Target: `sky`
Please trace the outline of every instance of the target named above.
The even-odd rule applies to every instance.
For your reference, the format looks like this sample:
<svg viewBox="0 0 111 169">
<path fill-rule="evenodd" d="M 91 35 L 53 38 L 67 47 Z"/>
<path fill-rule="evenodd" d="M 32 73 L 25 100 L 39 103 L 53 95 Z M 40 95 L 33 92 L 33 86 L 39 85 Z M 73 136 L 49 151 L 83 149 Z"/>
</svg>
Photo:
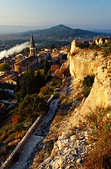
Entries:
<svg viewBox="0 0 111 169">
<path fill-rule="evenodd" d="M 0 26 L 3 25 L 11 25 L 11 26 L 15 25 L 31 27 L 34 26 L 38 28 L 42 28 L 46 27 L 53 26 L 60 24 L 62 24 L 75 28 L 87 29 L 92 30 L 96 29 L 103 30 L 111 30 L 111 0 L 0 0 Z"/>
</svg>

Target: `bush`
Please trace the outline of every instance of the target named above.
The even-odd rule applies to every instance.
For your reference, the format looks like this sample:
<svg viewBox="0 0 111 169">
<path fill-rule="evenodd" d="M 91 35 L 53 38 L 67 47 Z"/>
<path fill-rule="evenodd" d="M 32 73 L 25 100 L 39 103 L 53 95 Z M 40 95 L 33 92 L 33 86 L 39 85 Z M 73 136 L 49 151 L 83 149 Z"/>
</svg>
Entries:
<svg viewBox="0 0 111 169">
<path fill-rule="evenodd" d="M 46 98 L 36 95 L 38 94 L 33 94 L 31 95 L 26 95 L 15 109 L 11 111 L 13 124 L 16 126 L 18 126 L 14 128 L 20 127 L 17 125 L 19 124 L 23 126 L 21 123 L 22 122 L 25 120 L 25 121 L 34 122 L 34 121 L 39 115 L 45 113 L 43 112 L 47 112 L 48 109 L 47 100 L 44 99 Z"/>
<path fill-rule="evenodd" d="M 109 48 L 105 48 L 103 51 L 103 57 L 107 57 L 111 52 L 111 49 Z"/>
<path fill-rule="evenodd" d="M 87 97 L 89 94 L 91 89 L 94 82 L 94 76 L 89 76 L 89 75 L 85 77 L 82 84 L 83 84 L 84 92 L 84 97 Z"/>
<path fill-rule="evenodd" d="M 62 102 L 66 97 L 67 96 L 63 93 L 60 97 L 59 102 Z"/>
<path fill-rule="evenodd" d="M 57 92 L 55 92 L 53 93 L 54 99 L 57 99 L 59 97 L 59 93 Z"/>
<path fill-rule="evenodd" d="M 49 85 L 54 87 L 55 88 L 59 88 L 60 87 L 62 83 L 60 79 L 56 77 L 54 77 L 49 83 Z"/>
<path fill-rule="evenodd" d="M 12 122 L 15 123 L 17 123 L 19 121 L 19 117 L 16 113 L 12 118 Z"/>
<path fill-rule="evenodd" d="M 100 46 L 96 45 L 96 43 L 94 42 L 90 45 L 89 46 L 90 49 L 94 49 L 95 50 L 100 49 Z"/>
<path fill-rule="evenodd" d="M 93 147 L 92 148 L 88 153 L 88 155 L 85 161 L 85 164 L 86 168 L 91 169 L 98 168 L 105 169 L 109 169 L 111 165 L 111 109 L 103 110 L 105 109 L 97 109 L 96 112 L 93 113 L 89 116 L 87 118 L 90 124 L 93 129 L 93 130 L 89 138 L 90 139 L 94 141 Z"/>
<path fill-rule="evenodd" d="M 109 44 L 103 51 L 103 57 L 107 57 L 111 52 L 111 43 L 109 43 Z"/>
<path fill-rule="evenodd" d="M 40 93 L 42 93 L 43 96 L 47 95 L 51 95 L 52 94 L 54 90 L 53 87 L 52 87 L 48 85 L 46 85 L 46 86 L 41 88 Z"/>
<path fill-rule="evenodd" d="M 86 87 L 91 87 L 93 84 L 94 80 L 94 76 L 89 76 L 89 75 L 85 77 L 83 81 L 83 85 Z"/>
<path fill-rule="evenodd" d="M 42 87 L 40 90 L 40 94 L 42 94 L 42 96 L 49 96 L 50 97 L 53 93 L 55 88 L 57 88 L 61 86 L 61 80 L 55 77 L 47 84 L 45 85 L 47 86 Z"/>
<path fill-rule="evenodd" d="M 3 63 L 1 64 L 0 65 L 0 71 L 4 71 L 11 70 L 11 68 L 8 63 Z"/>
</svg>

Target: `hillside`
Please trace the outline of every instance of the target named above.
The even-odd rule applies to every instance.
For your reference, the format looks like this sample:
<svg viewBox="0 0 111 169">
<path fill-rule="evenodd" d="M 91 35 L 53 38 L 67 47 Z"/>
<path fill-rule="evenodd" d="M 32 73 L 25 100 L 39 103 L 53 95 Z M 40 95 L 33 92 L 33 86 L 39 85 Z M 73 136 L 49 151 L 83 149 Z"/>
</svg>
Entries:
<svg viewBox="0 0 111 169">
<path fill-rule="evenodd" d="M 64 91 L 64 98 L 63 96 L 58 110 L 54 119 L 51 124 L 49 132 L 41 145 L 42 148 L 37 152 L 30 169 L 42 169 L 42 168 L 46 169 L 50 168 L 55 169 L 67 169 L 71 168 L 77 169 L 82 168 L 93 169 L 97 169 L 104 168 L 102 169 L 110 168 L 111 164 L 111 143 L 110 145 L 111 137 L 111 75 L 111 65 L 110 58 L 111 60 L 111 55 L 107 56 L 107 58 L 103 58 L 102 51 L 86 49 L 84 50 L 79 49 L 79 50 L 72 54 L 72 56 L 69 52 L 70 67 L 71 79 L 68 79 L 69 83 Z M 86 90 L 90 89 L 86 97 Z M 90 80 L 93 78 L 92 83 Z"/>
<path fill-rule="evenodd" d="M 98 33 L 85 30 L 79 29 L 73 29 L 64 25 L 59 25 L 49 28 L 41 30 L 34 30 L 32 31 L 34 35 L 35 40 L 43 41 L 46 40 L 53 41 L 51 40 L 55 41 L 53 40 L 60 41 L 66 41 L 70 42 L 74 39 L 76 38 L 79 39 L 83 39 L 87 40 L 92 39 L 96 36 L 99 35 L 101 35 L 101 33 Z M 14 34 L 8 35 L 5 36 L 5 35 L 0 36 L 0 40 L 6 39 L 10 39 L 10 40 L 14 39 L 18 39 L 29 40 L 30 34 L 31 31 L 26 31 L 26 32 Z"/>
<path fill-rule="evenodd" d="M 73 168 L 77 169 L 81 168 L 94 169 L 101 169 L 101 165 L 103 169 L 109 168 L 111 165 L 111 100 L 111 49 L 110 47 L 111 43 L 107 44 L 108 46 L 105 48 L 94 49 L 88 48 L 83 49 L 76 47 L 72 41 L 70 52 L 68 54 L 68 61 L 61 66 L 58 72 L 64 72 L 66 76 L 62 81 L 62 85 L 57 79 L 54 79 L 40 90 L 39 97 L 43 97 L 49 95 L 48 98 L 51 96 L 51 89 L 57 80 L 56 91 L 59 91 L 59 98 L 54 99 L 51 103 L 49 110 L 41 120 L 39 124 L 34 131 L 30 136 L 17 158 L 12 154 L 8 157 L 9 161 L 8 160 L 2 165 L 9 165 L 10 159 L 14 161 L 12 164 L 11 169 L 29 168 L 32 169 L 62 169 L 66 169 Z M 27 119 L 31 119 L 34 115 L 27 103 L 28 100 L 32 98 L 31 103 L 35 103 L 35 107 L 33 104 L 29 104 L 35 109 L 38 104 L 34 102 L 35 94 L 34 97 L 26 95 L 26 98 L 24 98 L 23 105 L 28 105 L 23 112 L 23 107 L 21 105 L 17 111 L 23 117 L 24 113 L 24 120 L 26 120 L 26 114 L 30 111 Z M 1 136 L 4 143 L 8 143 L 8 146 L 12 145 L 12 140 L 15 136 L 15 131 L 12 138 L 12 129 L 10 135 L 10 137 L 6 138 L 7 133 L 9 133 L 10 129 L 5 134 Z M 110 49 L 108 54 L 104 58 L 103 51 L 106 49 Z M 71 76 L 66 73 L 69 69 Z M 70 63 L 70 69 L 68 68 Z"/>
<path fill-rule="evenodd" d="M 57 26 L 46 29 L 38 31 L 34 31 L 34 33 L 35 37 L 46 38 L 52 40 L 61 40 L 70 41 L 75 38 L 77 37 L 86 38 L 92 38 L 98 34 L 96 33 L 84 30 L 78 29 L 73 29 L 69 27 L 63 25 L 59 25 Z"/>
</svg>

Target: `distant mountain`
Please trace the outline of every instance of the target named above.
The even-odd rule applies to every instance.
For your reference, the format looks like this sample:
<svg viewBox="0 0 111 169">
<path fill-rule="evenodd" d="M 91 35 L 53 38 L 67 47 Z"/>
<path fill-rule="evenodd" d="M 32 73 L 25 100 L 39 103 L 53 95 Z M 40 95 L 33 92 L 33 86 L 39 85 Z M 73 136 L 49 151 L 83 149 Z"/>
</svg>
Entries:
<svg viewBox="0 0 111 169">
<path fill-rule="evenodd" d="M 47 29 L 41 30 L 36 30 L 32 31 L 35 38 L 36 39 L 54 40 L 65 41 L 71 41 L 75 38 L 86 39 L 90 39 L 95 38 L 93 37 L 99 35 L 99 33 L 95 32 L 88 31 L 80 29 L 73 29 L 64 25 L 58 25 Z M 30 32 L 25 32 L 21 34 L 25 39 L 28 36 L 29 37 Z"/>
<path fill-rule="evenodd" d="M 37 41 L 42 41 L 46 40 L 51 41 L 65 41 L 70 42 L 74 39 L 78 39 L 83 40 L 81 39 L 87 40 L 92 39 L 96 36 L 101 35 L 103 35 L 103 33 L 99 33 L 85 30 L 79 29 L 73 29 L 64 25 L 59 25 L 49 28 L 41 30 L 32 30 L 33 34 L 34 35 L 34 39 Z M 5 41 L 7 37 L 8 40 L 12 39 L 10 40 L 18 39 L 29 40 L 30 36 L 31 30 L 29 31 L 28 31 L 21 33 L 14 34 L 6 36 L 6 37 L 4 36 L 0 36 L 0 40 L 2 37 L 2 41 L 4 37 L 5 37 Z"/>
</svg>

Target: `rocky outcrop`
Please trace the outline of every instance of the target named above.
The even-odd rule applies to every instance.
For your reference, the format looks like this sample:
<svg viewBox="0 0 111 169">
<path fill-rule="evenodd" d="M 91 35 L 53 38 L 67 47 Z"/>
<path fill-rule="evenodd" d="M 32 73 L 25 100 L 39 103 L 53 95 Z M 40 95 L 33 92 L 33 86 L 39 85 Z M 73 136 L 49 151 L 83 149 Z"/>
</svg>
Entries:
<svg viewBox="0 0 111 169">
<path fill-rule="evenodd" d="M 70 63 L 70 71 L 71 75 L 75 78 L 82 79 L 86 76 L 89 75 L 93 75 L 95 76 L 97 72 L 97 68 L 102 64 L 103 60 L 102 55 L 101 57 L 101 52 L 98 51 L 88 50 L 89 49 L 85 50 L 77 49 L 79 50 L 75 50 L 75 54 L 71 55 L 69 53 L 68 59 L 69 57 Z"/>
<path fill-rule="evenodd" d="M 62 169 L 77 168 L 83 168 L 83 160 L 86 155 L 87 151 L 88 148 L 89 150 L 91 145 L 88 141 L 88 137 L 87 137 L 90 131 L 89 130 L 80 132 L 78 127 L 78 129 L 76 129 L 75 134 L 66 137 L 64 132 L 58 139 L 56 143 L 55 143 L 50 157 L 45 160 L 42 164 L 38 166 L 38 169 L 49 169 L 47 168 L 55 169 L 59 169 L 64 168 Z"/>
<path fill-rule="evenodd" d="M 89 47 L 89 42 L 87 41 L 81 41 L 73 40 L 71 44 L 71 50 L 70 51 L 71 55 L 76 52 L 74 51 L 80 48 L 83 49 Z"/>
<path fill-rule="evenodd" d="M 42 169 L 42 168 L 46 169 L 50 168 L 51 169 L 59 169 L 64 168 L 62 169 L 77 168 L 84 168 L 84 166 L 83 162 L 86 156 L 87 156 L 87 152 L 92 148 L 93 144 L 92 142 L 89 142 L 88 138 L 91 131 L 91 129 L 89 129 L 88 123 L 86 120 L 86 116 L 90 113 L 96 111 L 97 107 L 102 108 L 106 108 L 111 107 L 111 57 L 103 58 L 102 55 L 101 51 L 97 51 L 86 49 L 82 50 L 78 48 L 73 48 L 71 52 L 69 53 L 68 57 L 70 61 L 70 72 L 73 77 L 73 82 L 72 80 L 68 90 L 70 94 L 73 89 L 72 99 L 73 101 L 70 108 L 66 111 L 71 115 L 65 117 L 65 121 L 62 119 L 61 127 L 57 128 L 57 130 L 61 130 L 59 129 L 62 128 L 62 134 L 58 136 L 58 139 L 54 144 L 50 157 L 49 157 L 41 163 L 38 167 L 38 169 Z M 84 98 L 79 95 L 82 93 L 82 82 L 83 78 L 88 75 L 92 75 L 95 76 L 94 82 L 91 90 L 90 93 L 87 98 Z M 70 95 L 68 95 L 68 99 L 70 100 Z M 79 98 L 83 98 L 81 102 L 79 99 Z M 74 90 L 72 86 L 72 84 L 74 86 Z M 84 129 L 83 125 L 84 123 L 85 127 Z M 77 101 L 77 106 L 75 106 Z M 59 116 L 59 112 L 58 110 L 58 114 Z M 56 126 L 55 124 L 54 127 Z"/>
<path fill-rule="evenodd" d="M 74 79 L 74 80 L 79 79 L 77 80 L 82 81 L 86 75 L 91 75 L 95 76 L 94 82 L 91 90 L 89 96 L 85 99 L 83 99 L 83 101 L 80 107 L 79 106 L 79 110 L 75 110 L 73 119 L 72 117 L 71 119 L 71 123 L 74 125 L 78 125 L 79 120 L 80 120 L 84 121 L 87 114 L 93 112 L 98 108 L 96 107 L 102 108 L 106 108 L 111 107 L 111 61 L 111 57 L 103 58 L 102 56 L 102 52 L 100 51 L 92 50 L 88 49 L 84 50 L 78 49 L 77 51 L 76 48 L 71 56 L 71 54 L 70 52 L 68 57 L 70 61 L 70 72 Z M 73 46 L 72 49 L 73 51 Z"/>
<path fill-rule="evenodd" d="M 88 112 L 90 110 L 94 111 L 96 108 L 97 107 L 101 107 L 106 108 L 111 106 L 111 71 L 110 73 L 111 66 L 111 62 L 110 60 L 108 61 L 103 61 L 105 62 L 101 65 L 103 66 L 98 67 L 96 76 L 95 77 L 94 84 L 90 93 L 90 94 L 86 100 L 81 110 L 81 114 L 85 109 L 85 112 Z"/>
<path fill-rule="evenodd" d="M 83 59 L 79 65 L 79 62 L 76 62 L 77 66 L 78 67 L 74 67 L 74 71 L 76 75 L 75 77 L 79 79 L 79 81 L 83 79 L 84 76 L 89 75 L 95 75 L 94 83 L 92 87 L 91 91 L 89 95 L 86 99 L 84 98 L 79 107 L 76 108 L 69 119 L 69 126 L 68 123 L 64 133 L 58 139 L 55 143 L 50 157 L 43 162 L 39 167 L 40 168 L 45 168 L 43 169 L 52 168 L 59 168 L 84 168 L 83 164 L 82 162 L 87 154 L 87 151 L 91 148 L 92 144 L 88 142 L 87 138 L 90 131 L 87 129 L 86 131 L 82 131 L 78 130 L 79 129 L 80 121 L 87 124 L 86 120 L 86 116 L 90 113 L 92 113 L 96 111 L 97 107 L 102 108 L 107 108 L 111 106 L 111 63 L 110 58 L 104 59 L 99 55 L 100 59 L 94 60 L 90 58 L 90 56 L 94 57 L 94 51 L 91 52 L 93 53 L 89 53 L 86 55 L 81 56 Z M 79 128 L 75 131 L 75 134 L 71 134 L 71 136 L 68 136 L 68 131 L 69 127 L 74 128 L 74 127 L 78 127 Z M 80 64 L 82 65 L 82 70 L 80 67 L 80 73 L 79 70 Z M 71 64 L 75 64 L 75 62 Z M 89 54 L 89 59 L 88 57 Z M 93 66 L 93 71 L 92 69 Z"/>
<path fill-rule="evenodd" d="M 94 83 L 90 92 L 89 96 L 85 99 L 83 99 L 83 101 L 79 109 L 75 110 L 74 115 L 70 120 L 73 126 L 77 126 L 78 125 L 80 120 L 82 121 L 86 120 L 86 115 L 90 114 L 88 113 L 93 113 L 98 108 L 106 108 L 111 107 L 111 61 L 106 59 L 102 65 L 103 66 L 98 67 L 94 82 Z"/>
<path fill-rule="evenodd" d="M 69 62 L 66 62 L 61 65 L 60 69 L 57 69 L 54 74 L 54 76 L 59 78 L 62 79 L 66 76 L 70 75 L 69 74 Z"/>
</svg>

